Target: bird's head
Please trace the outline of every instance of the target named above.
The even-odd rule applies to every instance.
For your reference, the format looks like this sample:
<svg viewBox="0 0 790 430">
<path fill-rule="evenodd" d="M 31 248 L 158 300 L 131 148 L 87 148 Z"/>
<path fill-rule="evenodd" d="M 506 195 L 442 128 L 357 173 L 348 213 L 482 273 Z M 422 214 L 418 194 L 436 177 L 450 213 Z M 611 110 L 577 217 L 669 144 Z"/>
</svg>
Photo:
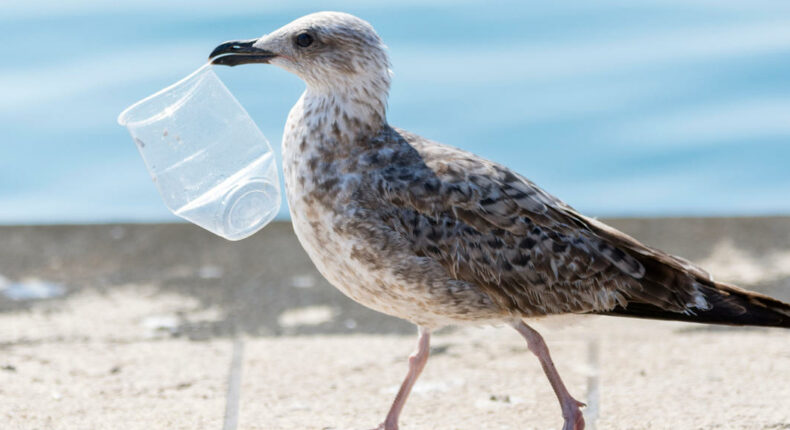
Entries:
<svg viewBox="0 0 790 430">
<path fill-rule="evenodd" d="M 313 91 L 335 91 L 352 86 L 369 87 L 373 90 L 388 92 L 390 81 L 389 61 L 385 46 L 371 25 L 365 21 L 352 15 L 338 12 L 319 12 L 302 17 L 268 34 L 256 39 L 226 42 L 216 47 L 209 57 L 212 63 L 231 66 L 253 63 L 266 63 L 276 65 L 301 77 Z"/>
</svg>

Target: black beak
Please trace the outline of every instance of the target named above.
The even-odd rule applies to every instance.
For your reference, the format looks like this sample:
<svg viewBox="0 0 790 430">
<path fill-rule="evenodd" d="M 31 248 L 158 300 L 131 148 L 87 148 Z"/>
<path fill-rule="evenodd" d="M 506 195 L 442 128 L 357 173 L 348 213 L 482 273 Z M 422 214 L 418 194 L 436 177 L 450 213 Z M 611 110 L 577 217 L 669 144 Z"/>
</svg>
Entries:
<svg viewBox="0 0 790 430">
<path fill-rule="evenodd" d="M 257 40 L 257 38 L 243 41 L 230 41 L 221 44 L 214 49 L 209 56 L 209 60 L 213 64 L 232 66 L 251 63 L 267 63 L 278 54 L 263 49 L 252 47 Z"/>
</svg>

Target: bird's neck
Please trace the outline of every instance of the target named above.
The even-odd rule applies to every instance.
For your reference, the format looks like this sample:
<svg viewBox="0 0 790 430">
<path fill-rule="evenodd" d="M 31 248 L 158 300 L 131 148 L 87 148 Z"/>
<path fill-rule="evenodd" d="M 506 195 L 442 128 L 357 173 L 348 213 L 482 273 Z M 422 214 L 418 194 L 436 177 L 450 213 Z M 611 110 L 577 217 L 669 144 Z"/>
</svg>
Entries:
<svg viewBox="0 0 790 430">
<path fill-rule="evenodd" d="M 328 87 L 320 87 L 308 86 L 302 97 L 304 125 L 307 130 L 316 137 L 320 135 L 324 144 L 345 145 L 355 144 L 361 137 L 367 137 L 381 129 L 386 123 L 386 111 L 387 89 L 368 85 L 355 85 L 351 84 L 339 89 Z"/>
<path fill-rule="evenodd" d="M 327 91 L 309 86 L 292 109 L 288 117 L 283 136 L 283 164 L 286 186 L 290 194 L 300 188 L 309 188 L 315 177 L 316 166 L 336 166 L 364 150 L 371 144 L 371 140 L 386 124 L 386 90 L 364 89 L 357 87 L 344 91 Z"/>
</svg>

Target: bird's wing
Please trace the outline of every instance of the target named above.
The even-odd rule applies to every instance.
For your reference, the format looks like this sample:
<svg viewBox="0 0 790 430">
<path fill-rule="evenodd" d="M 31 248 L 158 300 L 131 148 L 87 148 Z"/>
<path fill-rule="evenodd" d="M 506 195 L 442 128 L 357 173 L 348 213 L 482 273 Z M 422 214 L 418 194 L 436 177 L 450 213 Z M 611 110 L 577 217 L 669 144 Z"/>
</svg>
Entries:
<svg viewBox="0 0 790 430">
<path fill-rule="evenodd" d="M 438 144 L 402 130 L 387 129 L 377 138 L 388 142 L 387 160 L 371 174 L 371 187 L 376 196 L 390 210 L 381 212 L 389 223 L 413 244 L 414 252 L 439 261 L 457 278 L 480 285 L 492 298 L 506 308 L 529 315 L 569 312 L 608 311 L 635 301 L 673 312 L 693 312 L 694 308 L 704 309 L 707 305 L 699 289 L 699 280 L 710 279 L 708 274 L 685 260 L 645 246 L 629 236 L 593 219 L 583 216 L 527 179 L 502 166 L 461 150 Z"/>
</svg>

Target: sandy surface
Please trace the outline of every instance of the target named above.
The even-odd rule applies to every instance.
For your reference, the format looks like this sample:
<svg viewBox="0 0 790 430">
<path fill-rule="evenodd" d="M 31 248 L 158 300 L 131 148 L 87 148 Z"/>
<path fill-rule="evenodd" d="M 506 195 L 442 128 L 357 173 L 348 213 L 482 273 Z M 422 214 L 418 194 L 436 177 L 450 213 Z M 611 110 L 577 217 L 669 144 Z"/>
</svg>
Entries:
<svg viewBox="0 0 790 430">
<path fill-rule="evenodd" d="M 249 240 L 229 243 L 189 225 L 130 225 L 0 228 L 0 428 L 21 429 L 371 429 L 381 421 L 406 370 L 406 358 L 416 343 L 413 326 L 371 311 L 348 300 L 322 280 L 297 244 L 288 224 L 274 224 Z M 588 429 L 790 429 L 790 332 L 779 329 L 741 329 L 600 317 L 579 317 L 537 323 L 571 392 L 587 404 Z M 517 334 L 506 327 L 448 329 L 435 334 L 431 359 L 404 412 L 401 429 L 560 429 L 560 410 L 541 369 Z M 613 220 L 614 224 L 647 242 L 705 264 L 716 276 L 789 300 L 790 290 L 790 218 L 726 219 Z"/>
</svg>

